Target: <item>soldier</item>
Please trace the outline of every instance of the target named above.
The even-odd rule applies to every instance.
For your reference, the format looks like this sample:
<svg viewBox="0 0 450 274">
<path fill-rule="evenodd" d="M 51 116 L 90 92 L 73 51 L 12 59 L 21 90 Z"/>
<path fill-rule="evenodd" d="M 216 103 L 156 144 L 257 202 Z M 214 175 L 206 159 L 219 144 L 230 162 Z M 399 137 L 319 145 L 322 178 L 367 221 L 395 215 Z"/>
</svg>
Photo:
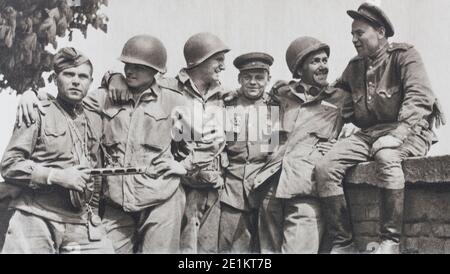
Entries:
<svg viewBox="0 0 450 274">
<path fill-rule="evenodd" d="M 46 115 L 37 115 L 36 122 L 29 127 L 15 127 L 12 137 L 4 155 L 1 165 L 2 176 L 9 182 L 20 185 L 23 189 L 22 193 L 12 201 L 11 206 L 15 211 L 10 221 L 2 253 L 114 253 L 111 242 L 106 237 L 106 232 L 98 215 L 98 200 L 101 187 L 99 181 L 91 179 L 87 169 L 99 166 L 101 162 L 99 147 L 101 132 L 101 120 L 99 115 L 84 108 L 81 103 L 87 92 L 92 81 L 93 67 L 88 58 L 74 48 L 63 48 L 54 57 L 54 74 L 58 91 L 56 99 L 50 98 L 42 102 L 42 108 L 46 111 Z M 79 209 L 72 199 L 76 196 L 85 198 Z"/>
<path fill-rule="evenodd" d="M 164 45 L 157 38 L 147 35 L 139 35 L 127 40 L 119 59 L 125 64 L 125 80 L 128 87 L 125 96 L 128 100 L 120 105 L 114 104 L 104 88 L 89 93 L 83 103 L 86 108 L 94 110 L 103 116 L 102 144 L 105 149 L 105 167 L 113 167 L 144 166 L 148 168 L 145 174 L 121 176 L 110 176 L 106 177 L 105 198 L 105 207 L 103 221 L 108 231 L 108 237 L 112 240 L 116 253 L 179 253 L 181 221 L 184 209 L 185 199 L 179 176 L 187 173 L 181 164 L 175 161 L 170 151 L 172 121 L 170 120 L 171 111 L 177 106 L 185 104 L 185 98 L 179 93 L 171 89 L 165 89 L 155 78 L 155 74 L 166 72 L 166 51 Z M 103 81 L 109 80 L 108 72 Z"/>
<path fill-rule="evenodd" d="M 225 143 L 225 138 L 220 115 L 224 109 L 223 97 L 227 94 L 221 85 L 219 79 L 219 73 L 225 69 L 224 62 L 226 53 L 230 50 L 217 36 L 210 33 L 199 33 L 190 37 L 184 45 L 184 55 L 187 66 L 181 70 L 175 78 L 166 78 L 160 83 L 163 87 L 183 94 L 186 101 L 183 107 L 178 108 L 172 113 L 176 125 L 180 123 L 185 126 L 182 132 L 173 131 L 172 152 L 183 165 L 188 173 L 181 179 L 186 193 L 186 205 L 181 234 L 181 251 L 186 253 L 209 252 L 216 253 L 218 249 L 218 230 L 220 213 L 219 196 L 223 187 L 223 181 L 222 168 L 228 164 L 226 154 L 223 150 Z M 127 98 L 123 91 L 127 89 L 120 75 L 116 75 L 109 83 L 110 97 L 119 103 Z M 160 166 L 166 168 L 170 165 L 162 159 Z"/>
<path fill-rule="evenodd" d="M 220 211 L 219 197 L 223 188 L 223 169 L 228 163 L 227 156 L 223 149 L 225 144 L 224 129 L 220 126 L 222 117 L 220 115 L 224 109 L 223 97 L 225 92 L 219 80 L 219 73 L 225 69 L 225 55 L 230 49 L 216 36 L 210 33 L 199 33 L 190 37 L 184 45 L 184 57 L 188 66 L 180 71 L 173 86 L 182 92 L 189 102 L 187 108 L 191 113 L 202 112 L 212 121 L 217 121 L 218 128 L 210 127 L 201 130 L 204 134 L 208 128 L 213 132 L 206 139 L 200 140 L 194 138 L 189 141 L 182 140 L 174 143 L 174 152 L 179 155 L 183 151 L 188 155 L 183 161 L 184 165 L 188 171 L 188 175 L 182 181 L 186 191 L 186 207 L 183 222 L 181 248 L 183 252 L 192 253 L 218 253 L 218 238 Z M 195 118 L 191 116 L 191 124 Z"/>
<path fill-rule="evenodd" d="M 280 132 L 280 146 L 274 151 L 266 165 L 258 172 L 253 185 L 255 195 L 261 197 L 261 202 L 259 208 L 258 230 L 261 253 L 317 253 L 322 238 L 323 224 L 317 192 L 316 182 L 313 173 L 314 165 L 320 161 L 333 142 L 338 137 L 344 122 L 343 116 L 347 94 L 343 90 L 329 86 L 327 82 L 328 68 L 329 46 L 311 37 L 300 37 L 292 42 L 286 51 L 286 60 L 294 79 L 301 78 L 299 82 L 291 81 L 288 86 L 283 82 L 277 82 L 270 93 L 272 99 L 280 108 L 281 125 Z"/>
<path fill-rule="evenodd" d="M 343 189 L 342 180 L 347 169 L 359 163 L 372 159 L 376 162 L 378 186 L 381 188 L 380 221 L 381 243 L 376 253 L 399 253 L 399 245 L 402 233 L 404 193 L 405 180 L 401 164 L 407 156 L 425 156 L 435 138 L 432 128 L 433 120 L 444 123 L 440 114 L 436 98 L 433 93 L 420 55 L 411 45 L 400 43 L 389 43 L 388 38 L 394 36 L 394 28 L 386 14 L 378 7 L 364 2 L 356 11 L 351 10 L 346 12 L 354 19 L 352 26 L 352 41 L 359 55 L 350 61 L 337 85 L 350 92 L 353 100 L 351 105 L 353 113 L 352 122 L 362 129 L 352 136 L 337 143 L 333 148 L 316 167 L 316 176 L 323 208 L 328 225 L 328 229 L 333 239 L 332 253 L 355 252 L 352 236 L 352 228 Z"/>
<path fill-rule="evenodd" d="M 257 252 L 256 217 L 256 209 L 249 200 L 249 194 L 252 187 L 251 184 L 256 173 L 266 162 L 269 154 L 268 141 L 264 139 L 264 130 L 268 129 L 267 124 L 260 123 L 261 118 L 269 121 L 270 117 L 265 90 L 270 80 L 270 67 L 273 63 L 273 57 L 265 53 L 253 52 L 238 56 L 233 63 L 240 72 L 238 78 L 241 87 L 237 91 L 237 96 L 226 102 L 226 107 L 232 107 L 226 118 L 232 120 L 233 129 L 231 138 L 227 138 L 227 144 L 226 149 L 229 161 L 225 174 L 225 186 L 221 198 L 221 212 L 219 232 L 219 252 L 246 253 Z"/>
</svg>

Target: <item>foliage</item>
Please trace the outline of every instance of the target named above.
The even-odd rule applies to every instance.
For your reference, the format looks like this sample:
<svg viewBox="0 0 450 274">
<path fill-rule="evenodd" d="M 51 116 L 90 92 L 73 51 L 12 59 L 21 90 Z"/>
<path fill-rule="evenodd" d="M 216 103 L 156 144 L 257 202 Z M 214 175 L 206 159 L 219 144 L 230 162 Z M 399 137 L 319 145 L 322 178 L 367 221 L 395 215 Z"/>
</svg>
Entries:
<svg viewBox="0 0 450 274">
<path fill-rule="evenodd" d="M 45 49 L 48 44 L 52 45 L 54 49 L 57 49 L 56 37 L 65 37 L 67 33 L 70 41 L 74 29 L 79 29 L 86 39 L 88 26 L 107 32 L 108 17 L 98 12 L 102 5 L 108 6 L 108 0 L 0 0 L 0 91 L 9 87 L 15 90 L 20 94 L 29 89 L 36 90 L 46 85 L 42 76 L 43 72 L 51 71 L 53 54 Z"/>
</svg>

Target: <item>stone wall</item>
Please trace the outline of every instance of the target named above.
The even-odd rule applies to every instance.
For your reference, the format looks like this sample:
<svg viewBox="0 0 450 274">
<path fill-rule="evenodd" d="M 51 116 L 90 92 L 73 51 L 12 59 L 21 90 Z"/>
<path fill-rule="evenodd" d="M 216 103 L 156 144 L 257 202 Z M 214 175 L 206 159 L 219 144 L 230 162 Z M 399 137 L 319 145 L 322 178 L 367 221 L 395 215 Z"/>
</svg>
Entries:
<svg viewBox="0 0 450 274">
<path fill-rule="evenodd" d="M 6 233 L 10 217 L 11 217 L 12 212 L 9 210 L 7 210 L 8 202 L 9 204 L 9 199 L 4 199 L 0 201 L 0 247 L 4 246 L 3 245 L 5 234 Z"/>
<path fill-rule="evenodd" d="M 405 211 L 402 243 L 401 247 L 403 253 L 450 253 L 450 156 L 408 159 L 403 165 L 407 182 L 405 196 Z M 371 185 L 376 185 L 376 180 L 374 174 L 374 163 L 363 163 L 353 170 L 346 176 L 347 194 L 350 205 L 356 243 L 361 251 L 369 250 L 375 245 L 378 235 L 380 210 L 378 206 L 380 193 L 378 189 Z"/>
<path fill-rule="evenodd" d="M 405 199 L 404 236 L 402 240 L 402 253 L 450 253 L 450 155 L 445 156 L 420 158 L 412 158 L 405 161 L 403 165 L 407 182 L 406 188 Z M 376 245 L 378 233 L 380 212 L 378 206 L 380 191 L 372 185 L 376 185 L 374 163 L 364 163 L 351 170 L 346 177 L 347 195 L 350 205 L 356 243 L 361 251 L 369 250 Z M 8 199 L 0 200 L 0 246 L 2 246 L 11 212 L 6 210 Z"/>
</svg>

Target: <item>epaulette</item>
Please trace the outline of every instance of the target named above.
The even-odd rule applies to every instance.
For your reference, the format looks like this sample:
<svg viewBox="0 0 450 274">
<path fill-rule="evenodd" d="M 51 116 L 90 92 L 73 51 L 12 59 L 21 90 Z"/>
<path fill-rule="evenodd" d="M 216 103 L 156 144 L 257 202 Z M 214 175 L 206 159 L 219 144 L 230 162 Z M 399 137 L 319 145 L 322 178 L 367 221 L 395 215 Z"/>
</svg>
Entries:
<svg viewBox="0 0 450 274">
<path fill-rule="evenodd" d="M 388 47 L 387 51 L 390 52 L 392 52 L 397 50 L 401 50 L 406 51 L 413 47 L 414 46 L 406 43 L 391 43 Z"/>
<path fill-rule="evenodd" d="M 238 97 L 237 93 L 234 93 L 232 94 L 228 97 L 224 98 L 224 102 L 225 106 L 235 106 L 237 105 Z"/>
<path fill-rule="evenodd" d="M 175 92 L 182 94 L 183 94 L 182 88 L 181 90 L 180 87 L 179 82 L 177 79 L 173 78 L 165 78 L 162 77 L 157 80 L 158 85 L 162 88 L 168 89 Z"/>
</svg>

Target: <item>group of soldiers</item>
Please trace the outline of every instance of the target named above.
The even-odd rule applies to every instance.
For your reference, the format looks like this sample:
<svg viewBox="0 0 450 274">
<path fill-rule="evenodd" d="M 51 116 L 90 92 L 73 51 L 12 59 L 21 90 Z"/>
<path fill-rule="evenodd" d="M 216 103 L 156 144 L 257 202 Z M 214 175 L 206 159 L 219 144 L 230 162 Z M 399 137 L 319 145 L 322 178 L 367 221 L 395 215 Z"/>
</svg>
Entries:
<svg viewBox="0 0 450 274">
<path fill-rule="evenodd" d="M 327 81 L 330 46 L 314 38 L 305 36 L 292 41 L 286 52 L 286 59 L 293 81 L 277 81 L 269 91 L 270 73 L 273 57 L 266 53 L 252 52 L 238 56 L 232 64 L 239 70 L 237 90 L 225 90 L 218 80 L 230 48 L 212 33 L 199 33 L 190 37 L 184 45 L 185 67 L 173 78 L 165 77 L 167 56 L 164 45 L 157 38 L 147 35 L 134 36 L 124 46 L 120 59 L 124 64 L 124 74 L 110 71 L 105 74 L 100 89 L 88 92 L 92 79 L 93 63 L 75 48 L 62 48 L 54 57 L 54 77 L 58 92 L 56 98 L 44 93 L 25 92 L 18 104 L 18 121 L 1 163 L 2 175 L 7 183 L 20 186 L 21 192 L 11 203 L 14 213 L 10 221 L 2 253 L 105 253 L 358 253 L 354 243 L 351 220 L 344 193 L 343 178 L 348 169 L 362 161 L 375 160 L 381 196 L 380 244 L 375 253 L 400 253 L 405 181 L 401 163 L 406 157 L 425 155 L 436 138 L 432 126 L 446 123 L 432 90 L 419 54 L 410 44 L 389 43 L 387 39 L 395 34 L 388 16 L 378 7 L 364 2 L 358 9 L 346 12 L 353 18 L 352 39 L 358 55 L 350 61 L 342 76 L 331 86 Z M 144 171 L 126 175 L 94 176 L 92 171 L 101 168 L 122 168 L 145 167 Z M 338 138 L 345 123 L 352 123 L 361 129 L 347 138 Z M 218 109 L 223 111 L 226 122 L 221 121 Z M 227 109 L 234 109 L 234 115 L 227 115 Z"/>
</svg>

